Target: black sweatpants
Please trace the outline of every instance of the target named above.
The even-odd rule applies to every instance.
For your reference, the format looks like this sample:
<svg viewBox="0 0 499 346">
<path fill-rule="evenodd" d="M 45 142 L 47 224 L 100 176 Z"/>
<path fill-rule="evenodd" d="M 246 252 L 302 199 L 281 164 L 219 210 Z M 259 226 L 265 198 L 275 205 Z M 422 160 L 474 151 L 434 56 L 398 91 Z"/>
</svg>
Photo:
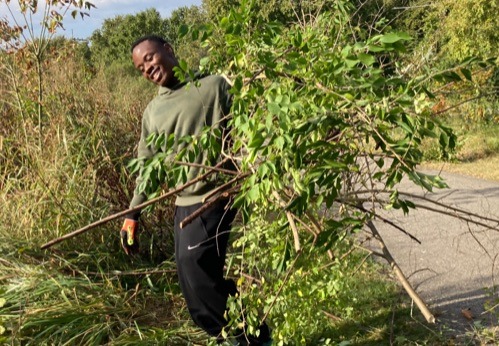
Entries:
<svg viewBox="0 0 499 346">
<path fill-rule="evenodd" d="M 231 224 L 236 214 L 235 210 L 227 208 L 227 201 L 219 201 L 215 205 L 181 229 L 179 225 L 182 220 L 201 207 L 201 203 L 189 206 L 177 206 L 175 212 L 175 255 L 180 286 L 186 301 L 191 316 L 196 324 L 212 336 L 218 336 L 227 322 L 224 318 L 228 296 L 236 294 L 236 284 L 231 280 L 225 280 L 223 271 Z"/>
</svg>

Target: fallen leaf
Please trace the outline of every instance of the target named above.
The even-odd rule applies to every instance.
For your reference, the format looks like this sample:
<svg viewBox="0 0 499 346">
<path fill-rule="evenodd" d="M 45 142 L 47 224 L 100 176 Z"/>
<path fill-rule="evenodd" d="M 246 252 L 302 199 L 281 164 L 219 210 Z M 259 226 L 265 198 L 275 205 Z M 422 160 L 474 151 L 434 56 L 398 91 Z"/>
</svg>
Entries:
<svg viewBox="0 0 499 346">
<path fill-rule="evenodd" d="M 473 320 L 474 317 L 472 313 L 470 308 L 466 308 L 468 309 L 462 309 L 461 312 L 464 317 L 469 320 Z"/>
</svg>

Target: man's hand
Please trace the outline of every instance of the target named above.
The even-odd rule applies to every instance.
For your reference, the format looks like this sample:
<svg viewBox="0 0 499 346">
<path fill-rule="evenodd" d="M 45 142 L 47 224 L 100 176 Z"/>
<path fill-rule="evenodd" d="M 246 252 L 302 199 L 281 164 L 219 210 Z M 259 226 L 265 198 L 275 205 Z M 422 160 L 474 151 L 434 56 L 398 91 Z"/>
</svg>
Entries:
<svg viewBox="0 0 499 346">
<path fill-rule="evenodd" d="M 124 222 L 123 226 L 120 232 L 121 244 L 124 250 L 127 255 L 131 255 L 135 254 L 139 252 L 138 233 L 139 228 L 138 221 L 131 219 L 126 218 Z"/>
</svg>

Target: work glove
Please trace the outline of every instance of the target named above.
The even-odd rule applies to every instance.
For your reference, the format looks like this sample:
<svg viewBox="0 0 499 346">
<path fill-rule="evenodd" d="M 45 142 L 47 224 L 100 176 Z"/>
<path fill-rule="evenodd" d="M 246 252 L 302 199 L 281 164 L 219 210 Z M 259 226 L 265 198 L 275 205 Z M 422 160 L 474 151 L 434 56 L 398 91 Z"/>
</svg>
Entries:
<svg viewBox="0 0 499 346">
<path fill-rule="evenodd" d="M 120 234 L 121 244 L 124 250 L 127 255 L 132 255 L 138 253 L 139 251 L 138 233 L 139 229 L 138 221 L 133 219 L 126 218 L 122 227 Z"/>
</svg>

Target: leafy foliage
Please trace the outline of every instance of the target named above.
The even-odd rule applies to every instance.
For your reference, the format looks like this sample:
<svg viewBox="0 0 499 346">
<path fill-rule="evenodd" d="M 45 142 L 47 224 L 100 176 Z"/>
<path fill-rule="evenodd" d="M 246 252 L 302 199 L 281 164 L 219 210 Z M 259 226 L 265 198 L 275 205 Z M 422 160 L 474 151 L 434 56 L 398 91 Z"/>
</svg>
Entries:
<svg viewBox="0 0 499 346">
<path fill-rule="evenodd" d="M 106 19 L 101 28 L 92 33 L 90 38 L 93 57 L 96 61 L 106 64 L 110 64 L 114 62 L 120 62 L 130 64 L 130 48 L 133 42 L 141 36 L 149 34 L 154 34 L 168 38 L 169 30 L 167 21 L 165 21 L 157 10 L 152 8 L 132 15 L 117 16 L 111 19 Z"/>
<path fill-rule="evenodd" d="M 497 45 L 496 32 L 499 23 L 496 15 L 498 3 L 493 0 L 465 0 L 461 1 L 439 0 L 430 5 L 426 1 L 416 0 L 408 1 L 408 11 L 398 20 L 398 24 L 416 33 L 422 39 L 421 43 L 425 50 L 434 54 L 438 54 L 448 62 L 455 62 L 460 61 L 470 56 L 478 56 L 484 58 L 495 57 L 498 49 Z"/>
<path fill-rule="evenodd" d="M 144 190 L 157 195 L 163 188 L 185 182 L 186 165 L 202 150 L 234 160 L 238 165 L 237 175 L 223 176 L 242 217 L 235 230 L 227 274 L 236 280 L 241 294 L 229 302 L 227 333 L 247 322 L 251 331 L 265 318 L 273 328 L 276 344 L 331 344 L 333 340 L 365 344 L 365 336 L 391 318 L 397 295 L 395 289 L 386 294 L 386 283 L 380 284 L 371 264 L 352 254 L 352 235 L 375 215 L 374 204 L 407 212 L 415 205 L 399 196 L 396 184 L 406 176 L 425 189 L 445 186 L 441 180 L 415 171 L 423 156 L 422 142 L 430 137 L 442 158 L 451 152 L 457 138 L 435 115 L 440 102 L 431 88 L 436 85 L 441 90 L 477 80 L 476 65 L 489 74 L 488 64 L 474 59 L 442 71 L 429 69 L 410 78 L 402 62 L 411 37 L 385 25 L 364 27 L 351 19 L 356 9 L 348 1 L 301 1 L 305 15 L 294 21 L 294 2 L 243 3 L 241 8 L 225 8 L 222 18 L 207 26 L 203 12 L 192 7 L 173 14 L 168 25 L 152 9 L 134 18 L 117 17 L 115 24 L 139 25 L 137 18 L 149 17 L 151 28 L 159 24 L 181 53 L 199 59 L 208 51 L 210 55 L 199 60 L 203 71 L 226 73 L 233 82 L 233 108 L 230 117 L 232 147 L 220 148 L 216 139 L 222 135 L 209 129 L 199 138 L 183 138 L 184 147 L 171 164 L 167 144 L 175 139 L 157 133 L 149 142 L 166 150 L 146 164 Z M 41 59 L 43 103 L 37 101 L 37 74 L 22 48 L 14 55 L 1 55 L 15 73 L 0 75 L 0 87 L 6 96 L 0 101 L 0 194 L 3 210 L 0 221 L 0 342 L 31 344 L 178 344 L 211 342 L 190 323 L 176 283 L 169 229 L 172 212 L 169 206 L 158 206 L 143 225 L 143 254 L 131 263 L 122 257 L 112 224 L 60 247 L 52 253 L 41 253 L 33 246 L 127 206 L 134 181 L 121 165 L 133 155 L 130 143 L 137 141 L 137 120 L 154 90 L 120 72 L 120 65 L 105 70 L 87 64 L 89 58 L 81 56 L 88 47 L 72 41 L 49 40 L 46 59 Z M 132 33 L 113 31 L 110 25 L 98 52 L 91 44 L 95 59 L 126 61 Z M 385 342 L 388 335 L 367 336 L 373 345 Z M 176 73 L 190 75 L 185 60 Z M 36 118 L 37 105 L 43 105 L 42 122 Z M 400 333 L 397 341 L 403 344 L 411 338 Z M 362 24 L 375 20 L 364 12 Z M 376 9 L 381 2 L 372 0 L 366 5 Z M 188 41 L 198 39 L 192 52 Z M 41 145 L 32 142 L 39 137 Z"/>
<path fill-rule="evenodd" d="M 107 65 L 118 64 L 129 66 L 131 71 L 132 67 L 130 63 L 130 47 L 135 40 L 142 36 L 153 34 L 163 37 L 176 48 L 177 54 L 186 59 L 195 67 L 204 53 L 202 48 L 197 44 L 191 44 L 193 40 L 189 40 L 189 44 L 179 36 L 179 29 L 182 25 L 191 26 L 201 25 L 205 22 L 205 18 L 204 14 L 200 8 L 195 6 L 190 7 L 182 7 L 173 11 L 169 18 L 162 18 L 160 14 L 157 10 L 152 8 L 133 15 L 121 15 L 105 20 L 101 28 L 93 32 L 90 38 L 91 44 L 92 55 L 95 62 Z"/>
<path fill-rule="evenodd" d="M 454 69 L 408 78 L 390 66 L 405 52 L 405 43 L 412 39 L 407 34 L 391 31 L 369 36 L 363 41 L 358 40 L 359 35 L 349 30 L 351 7 L 344 1 L 329 1 L 335 11 L 321 13 L 308 23 L 291 25 L 255 18 L 252 3 L 243 1 L 242 6 L 221 19 L 218 31 L 207 28 L 205 44 L 211 48 L 211 55 L 201 61 L 204 70 L 225 72 L 232 81 L 233 106 L 229 121 L 233 146 L 224 150 L 222 155 L 238 163 L 239 176 L 234 185 L 239 191 L 234 197 L 234 206 L 240 209 L 243 223 L 238 229 L 234 245 L 238 251 L 233 260 L 231 270 L 236 276 L 243 272 L 262 278 L 260 286 L 254 283 L 245 285 L 242 275 L 239 280 L 241 297 L 232 301 L 229 316 L 233 327 L 241 326 L 241 310 L 250 330 L 268 316 L 278 332 L 278 344 L 300 344 L 305 338 L 298 321 L 285 314 L 286 318 L 272 318 L 272 312 L 288 310 L 288 301 L 282 292 L 290 288 L 300 272 L 314 270 L 307 265 L 323 261 L 316 257 L 328 253 L 331 257 L 340 256 L 339 244 L 351 241 L 351 235 L 364 227 L 365 222 L 376 216 L 375 205 L 407 211 L 415 206 L 409 201 L 400 199 L 396 187 L 405 176 L 426 190 L 447 186 L 438 176 L 428 176 L 415 170 L 423 157 L 421 145 L 424 138 L 437 138 L 442 153 L 449 153 L 457 145 L 453 131 L 432 117 L 433 95 L 428 89 L 429 81 L 454 82 L 464 80 Z M 159 189 L 162 178 L 168 177 L 171 186 L 186 181 L 183 161 L 191 162 L 201 149 L 217 154 L 208 131 L 203 137 L 183 139 L 189 145 L 166 164 L 160 164 L 170 153 L 164 152 L 145 163 L 144 188 L 150 193 Z M 322 281 L 310 280 L 309 291 L 334 293 L 335 279 Z M 159 133 L 149 141 L 164 144 L 167 139 Z M 349 306 L 341 306 L 342 313 L 348 316 Z M 469 67 L 465 64 L 457 67 L 458 71 Z"/>
</svg>

